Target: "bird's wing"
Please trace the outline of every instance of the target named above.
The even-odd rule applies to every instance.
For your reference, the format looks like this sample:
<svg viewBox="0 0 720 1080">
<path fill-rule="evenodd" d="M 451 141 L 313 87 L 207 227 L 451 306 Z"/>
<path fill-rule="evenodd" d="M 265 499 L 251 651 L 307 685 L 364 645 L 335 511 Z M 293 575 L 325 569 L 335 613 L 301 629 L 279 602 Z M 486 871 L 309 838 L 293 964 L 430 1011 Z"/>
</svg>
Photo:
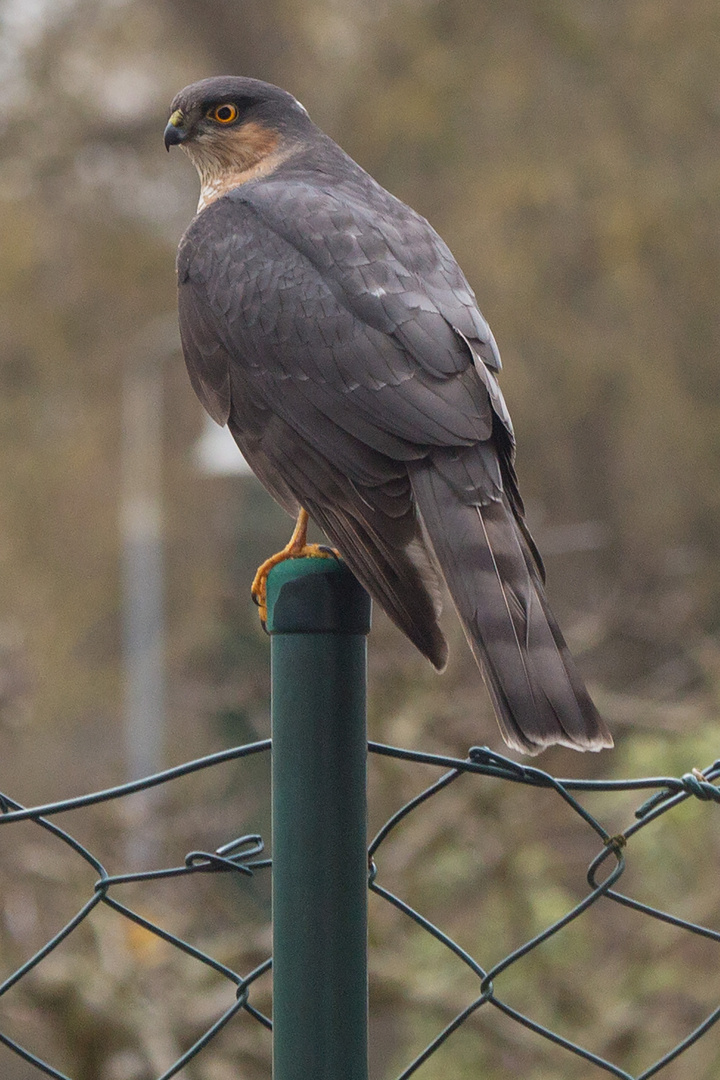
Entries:
<svg viewBox="0 0 720 1080">
<path fill-rule="evenodd" d="M 411 358 L 386 334 L 366 324 L 338 299 L 315 266 L 249 208 L 222 200 L 198 218 L 182 243 L 178 263 L 180 326 L 190 378 L 204 404 L 220 423 L 226 421 L 253 468 L 274 496 L 288 509 L 299 500 L 340 548 L 352 569 L 400 627 L 439 668 L 444 665 L 447 651 L 437 620 L 440 605 L 436 575 L 415 514 L 405 462 L 424 453 L 426 445 L 460 439 L 470 444 L 482 423 L 489 430 L 489 400 L 461 385 L 448 393 L 448 377 L 416 377 Z"/>
<path fill-rule="evenodd" d="M 327 421 L 376 450 L 397 459 L 410 459 L 430 446 L 470 445 L 491 436 L 494 410 L 511 431 L 495 379 L 477 350 L 490 347 L 492 338 L 462 281 L 449 279 L 444 286 L 444 304 L 439 303 L 447 250 L 423 219 L 410 216 L 400 233 L 388 215 L 349 204 L 312 185 L 278 180 L 255 185 L 249 194 L 240 189 L 204 211 L 189 230 L 179 256 L 181 327 L 191 378 L 206 406 L 210 388 L 219 420 L 228 408 L 228 379 L 242 357 L 243 372 L 270 406 L 300 428 L 312 443 L 325 447 Z M 427 266 L 428 289 L 413 262 Z M 404 238 L 405 261 L 394 252 Z"/>
</svg>

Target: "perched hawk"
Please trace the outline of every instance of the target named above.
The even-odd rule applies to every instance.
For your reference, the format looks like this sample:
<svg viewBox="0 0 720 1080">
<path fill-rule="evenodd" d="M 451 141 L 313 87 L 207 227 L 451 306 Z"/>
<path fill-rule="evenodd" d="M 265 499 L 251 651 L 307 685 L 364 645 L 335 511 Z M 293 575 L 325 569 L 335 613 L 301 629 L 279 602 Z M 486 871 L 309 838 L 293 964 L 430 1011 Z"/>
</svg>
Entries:
<svg viewBox="0 0 720 1080">
<path fill-rule="evenodd" d="M 501 367 L 497 346 L 470 287 L 447 246 L 424 219 L 382 188 L 313 123 L 300 102 L 280 88 L 248 78 L 218 77 L 193 84 L 176 95 L 164 137 L 166 146 L 181 145 L 197 168 L 202 186 L 198 211 L 181 242 L 177 262 L 181 337 L 192 386 L 211 417 L 228 428 L 264 486 L 291 515 L 304 509 L 334 543 L 355 575 L 401 630 L 440 671 L 446 664 L 447 646 L 439 625 L 439 574 L 444 578 L 488 687 L 504 739 L 514 749 L 533 754 L 554 743 L 594 751 L 613 743 L 578 674 L 544 595 L 542 561 L 525 524 L 514 468 L 514 431 L 495 376 Z"/>
</svg>

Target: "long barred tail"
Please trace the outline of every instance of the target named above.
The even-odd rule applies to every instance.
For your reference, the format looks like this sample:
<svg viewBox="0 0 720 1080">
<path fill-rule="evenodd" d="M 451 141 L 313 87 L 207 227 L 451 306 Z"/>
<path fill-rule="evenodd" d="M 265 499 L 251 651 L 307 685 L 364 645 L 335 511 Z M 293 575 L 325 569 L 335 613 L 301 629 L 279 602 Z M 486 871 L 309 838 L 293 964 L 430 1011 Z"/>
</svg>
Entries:
<svg viewBox="0 0 720 1080">
<path fill-rule="evenodd" d="M 479 505 L 465 501 L 428 459 L 412 467 L 411 481 L 418 509 L 471 647 L 485 678 L 505 742 L 522 753 L 533 754 L 558 743 L 581 750 L 596 750 L 612 746 L 612 738 L 582 682 L 546 598 L 537 566 L 510 508 L 498 498 Z"/>
</svg>

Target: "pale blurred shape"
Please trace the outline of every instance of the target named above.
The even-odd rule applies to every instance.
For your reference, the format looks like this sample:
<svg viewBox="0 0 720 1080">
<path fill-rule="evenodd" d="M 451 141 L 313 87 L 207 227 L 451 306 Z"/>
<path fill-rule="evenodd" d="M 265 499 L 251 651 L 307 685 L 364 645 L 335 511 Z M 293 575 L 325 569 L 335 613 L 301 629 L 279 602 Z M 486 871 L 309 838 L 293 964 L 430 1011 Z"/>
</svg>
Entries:
<svg viewBox="0 0 720 1080">
<path fill-rule="evenodd" d="M 210 475 L 253 475 L 249 465 L 234 441 L 228 428 L 218 426 L 210 417 L 206 415 L 203 433 L 197 441 L 193 451 L 193 456 L 196 466 L 203 472 Z"/>
</svg>

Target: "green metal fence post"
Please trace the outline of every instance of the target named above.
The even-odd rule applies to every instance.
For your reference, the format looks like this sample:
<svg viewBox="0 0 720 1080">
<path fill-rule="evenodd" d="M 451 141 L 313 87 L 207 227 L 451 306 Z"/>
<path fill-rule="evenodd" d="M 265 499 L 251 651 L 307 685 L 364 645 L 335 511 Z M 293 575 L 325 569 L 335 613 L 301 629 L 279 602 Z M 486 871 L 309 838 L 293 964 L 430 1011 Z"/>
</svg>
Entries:
<svg viewBox="0 0 720 1080">
<path fill-rule="evenodd" d="M 370 599 L 342 562 L 338 560 L 312 558 L 287 561 L 272 569 L 268 582 L 268 629 L 271 635 L 272 679 L 273 1031 L 273 1080 L 367 1080 L 367 896 L 368 874 L 366 823 L 366 637 L 370 627 Z"/>
</svg>

